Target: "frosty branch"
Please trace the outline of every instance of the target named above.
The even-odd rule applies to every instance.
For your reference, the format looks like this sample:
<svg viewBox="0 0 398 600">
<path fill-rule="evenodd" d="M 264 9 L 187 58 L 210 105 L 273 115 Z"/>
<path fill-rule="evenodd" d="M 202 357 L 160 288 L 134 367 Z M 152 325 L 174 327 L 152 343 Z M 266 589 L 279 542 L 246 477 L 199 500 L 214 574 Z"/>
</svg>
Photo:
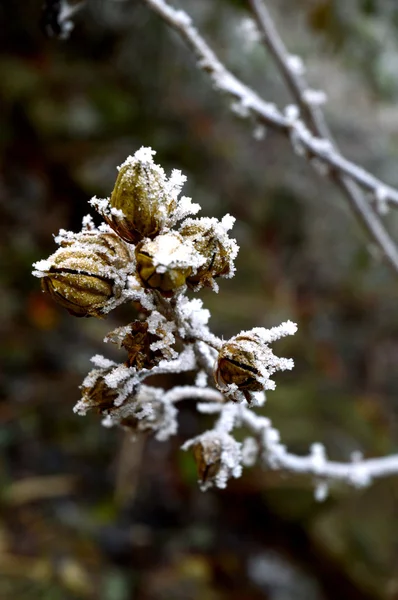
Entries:
<svg viewBox="0 0 398 600">
<path fill-rule="evenodd" d="M 266 101 L 233 75 L 222 63 L 192 23 L 191 18 L 184 11 L 175 9 L 164 0 L 143 0 L 147 5 L 177 31 L 197 58 L 198 67 L 210 75 L 215 89 L 233 98 L 235 102 L 234 109 L 238 108 L 240 116 L 254 118 L 260 123 L 278 130 L 289 138 L 295 152 L 307 158 L 310 163 L 335 181 L 347 198 L 352 208 L 380 250 L 383 258 L 398 275 L 398 249 L 379 216 L 377 212 L 364 196 L 363 190 L 371 193 L 381 215 L 387 210 L 389 205 L 398 205 L 398 190 L 386 184 L 362 168 L 341 155 L 331 136 L 323 115 L 317 103 L 318 94 L 309 89 L 294 57 L 290 56 L 282 41 L 262 0 L 250 0 L 251 7 L 258 23 L 263 41 L 274 58 L 298 106 L 287 106 L 283 112 L 273 104 Z"/>
<path fill-rule="evenodd" d="M 210 314 L 196 297 L 189 299 L 186 294 L 188 289 L 198 293 L 205 285 L 218 292 L 216 278 L 233 276 L 238 246 L 228 233 L 235 220 L 228 214 L 220 221 L 214 218 L 192 218 L 201 208 L 180 194 L 185 178 L 177 169 L 168 178 L 163 169 L 153 161 L 154 152 L 149 148 L 141 148 L 121 165 L 112 194 L 108 199 L 93 198 L 90 203 L 106 221 L 97 228 L 90 216 L 84 217 L 82 230 L 76 234 L 62 229 L 56 239 L 59 247 L 52 256 L 35 264 L 34 274 L 42 279 L 42 288 L 74 316 L 102 318 L 122 303 L 135 304 L 136 319 L 110 332 L 104 341 L 115 345 L 124 352 L 124 360 L 118 363 L 99 355 L 93 357 L 94 368 L 84 380 L 81 387 L 82 395 L 74 410 L 82 416 L 92 409 L 100 413 L 105 426 L 120 426 L 134 435 L 152 433 L 160 442 L 177 433 L 178 403 L 185 398 L 195 402 L 199 413 L 215 414 L 217 418 L 213 428 L 185 442 L 182 449 L 192 449 L 202 490 L 215 486 L 223 488 L 230 477 L 240 477 L 243 466 L 252 466 L 257 460 L 266 468 L 310 475 L 314 480 L 317 499 L 324 499 L 331 481 L 342 480 L 357 486 L 369 485 L 374 478 L 398 473 L 398 456 L 367 460 L 357 459 L 346 464 L 329 461 L 322 444 L 314 443 L 308 456 L 300 457 L 288 452 L 268 417 L 256 413 L 254 409 L 265 405 L 265 392 L 275 389 L 274 373 L 293 369 L 293 360 L 274 355 L 271 345 L 282 337 L 295 334 L 297 327 L 291 320 L 269 329 L 257 327 L 240 333 L 225 341 L 213 334 L 208 325 Z M 178 385 L 166 390 L 154 384 L 152 376 L 184 372 L 193 376 L 192 385 Z M 241 427 L 245 435 L 243 442 L 238 442 L 232 434 Z"/>
</svg>

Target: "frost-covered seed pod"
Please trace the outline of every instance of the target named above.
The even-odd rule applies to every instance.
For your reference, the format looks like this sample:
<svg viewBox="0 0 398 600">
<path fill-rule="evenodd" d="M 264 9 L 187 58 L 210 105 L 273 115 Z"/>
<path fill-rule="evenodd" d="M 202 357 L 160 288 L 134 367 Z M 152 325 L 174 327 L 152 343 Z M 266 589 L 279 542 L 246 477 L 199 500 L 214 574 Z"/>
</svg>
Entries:
<svg viewBox="0 0 398 600">
<path fill-rule="evenodd" d="M 176 199 L 166 192 L 164 174 L 157 166 L 150 162 L 142 162 L 132 159 L 125 162 L 120 168 L 110 200 L 110 212 L 103 215 L 107 222 L 124 240 L 135 244 L 147 237 L 153 238 L 164 229 L 177 204 Z"/>
<path fill-rule="evenodd" d="M 165 296 L 170 297 L 179 288 L 185 284 L 187 276 L 192 272 L 191 257 L 192 246 L 184 244 L 182 236 L 175 232 L 170 232 L 165 234 L 157 236 L 154 240 L 146 240 L 137 245 L 135 252 L 136 256 L 136 269 L 145 287 L 157 290 Z"/>
<path fill-rule="evenodd" d="M 194 444 L 192 448 L 195 461 L 197 467 L 198 475 L 200 483 L 205 483 L 215 478 L 219 471 L 221 466 L 221 459 L 222 449 L 220 441 L 216 439 L 207 439 L 206 437 L 202 437 L 198 442 Z"/>
<path fill-rule="evenodd" d="M 231 222 L 227 220 L 228 225 L 224 225 L 223 220 L 221 222 L 214 218 L 187 219 L 179 229 L 179 233 L 184 237 L 191 240 L 197 252 L 203 256 L 204 260 L 203 264 L 187 278 L 187 283 L 194 289 L 198 289 L 203 286 L 212 286 L 214 278 L 221 277 L 231 277 L 234 272 L 234 266 L 233 262 L 236 256 L 238 248 L 235 241 L 228 236 L 227 229 L 231 227 L 233 223 L 232 217 L 230 217 Z"/>
<path fill-rule="evenodd" d="M 114 407 L 114 403 L 118 395 L 118 390 L 114 388 L 110 388 L 106 383 L 103 375 L 100 375 L 91 386 L 85 386 L 84 383 L 81 387 L 82 395 L 82 399 L 88 407 L 95 408 L 101 413 L 110 410 Z"/>
<path fill-rule="evenodd" d="M 259 340 L 254 336 L 243 336 L 236 336 L 224 344 L 220 349 L 215 371 L 215 380 L 218 386 L 222 390 L 227 386 L 233 384 L 243 391 L 249 391 L 253 392 L 263 390 L 262 376 L 259 361 L 263 347 Z"/>
<path fill-rule="evenodd" d="M 151 344 L 157 342 L 161 339 L 159 336 L 148 331 L 148 322 L 136 320 L 127 327 L 122 327 L 117 329 L 107 336 L 107 341 L 111 341 L 124 348 L 128 353 L 128 358 L 125 364 L 129 367 L 135 367 L 139 370 L 146 368 L 151 368 L 159 362 L 163 357 L 161 350 L 151 350 Z"/>
<path fill-rule="evenodd" d="M 119 269 L 125 269 L 131 259 L 127 245 L 117 236 L 112 233 L 90 233 L 86 232 L 73 237 L 69 240 L 62 241 L 62 246 L 45 262 L 49 265 L 42 280 L 42 289 L 51 295 L 54 300 L 69 311 L 72 315 L 80 317 L 89 316 L 101 317 L 106 311 L 107 306 L 114 296 L 121 293 Z M 41 268 L 38 262 L 37 267 Z"/>
</svg>

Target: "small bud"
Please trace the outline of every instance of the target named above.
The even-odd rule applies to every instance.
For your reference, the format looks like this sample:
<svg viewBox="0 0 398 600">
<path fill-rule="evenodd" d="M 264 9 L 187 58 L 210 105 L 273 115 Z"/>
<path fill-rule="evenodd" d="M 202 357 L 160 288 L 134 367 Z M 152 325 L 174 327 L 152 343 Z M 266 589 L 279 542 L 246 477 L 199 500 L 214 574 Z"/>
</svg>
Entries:
<svg viewBox="0 0 398 600">
<path fill-rule="evenodd" d="M 60 248 L 48 259 L 35 264 L 36 270 L 34 274 L 42 278 L 42 288 L 52 296 L 55 301 L 65 308 L 73 315 L 81 317 L 86 316 L 101 317 L 112 308 L 116 300 L 120 298 L 126 282 L 124 274 L 131 261 L 131 257 L 128 246 L 113 233 L 103 233 L 96 231 L 70 235 L 62 239 Z"/>
<path fill-rule="evenodd" d="M 170 297 L 179 288 L 185 284 L 187 276 L 191 274 L 193 267 L 197 262 L 201 263 L 204 259 L 196 256 L 191 242 L 185 242 L 181 235 L 175 232 L 170 232 L 163 235 L 159 235 L 154 241 L 148 240 L 138 244 L 135 251 L 136 257 L 136 268 L 144 286 L 157 290 L 165 296 Z"/>
<path fill-rule="evenodd" d="M 234 273 L 234 266 L 233 262 L 237 254 L 238 248 L 235 240 L 229 238 L 226 232 L 232 226 L 228 216 L 226 222 L 222 221 L 220 222 L 214 218 L 188 219 L 183 223 L 179 231 L 182 236 L 191 240 L 197 252 L 204 257 L 204 263 L 186 279 L 189 286 L 196 290 L 204 286 L 214 287 L 214 278 L 221 277 L 230 278 Z"/>
<path fill-rule="evenodd" d="M 118 235 L 128 242 L 135 244 L 147 237 L 153 238 L 164 230 L 177 206 L 177 201 L 175 196 L 169 192 L 167 185 L 167 179 L 162 168 L 155 164 L 152 159 L 152 153 L 141 149 L 136 155 L 127 159 L 121 166 L 109 201 L 93 199 L 92 203 Z"/>
</svg>

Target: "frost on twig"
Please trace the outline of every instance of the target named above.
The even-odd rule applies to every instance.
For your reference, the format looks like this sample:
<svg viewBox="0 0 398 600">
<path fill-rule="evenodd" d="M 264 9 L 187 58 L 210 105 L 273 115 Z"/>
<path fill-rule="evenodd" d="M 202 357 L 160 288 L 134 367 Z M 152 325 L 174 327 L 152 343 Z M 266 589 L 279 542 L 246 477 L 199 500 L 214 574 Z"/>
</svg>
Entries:
<svg viewBox="0 0 398 600">
<path fill-rule="evenodd" d="M 385 184 L 367 171 L 342 155 L 333 141 L 320 107 L 326 99 L 324 92 L 313 90 L 308 87 L 304 79 L 305 68 L 301 59 L 289 53 L 279 35 L 263 0 L 249 0 L 257 25 L 256 31 L 273 57 L 293 97 L 297 109 L 284 111 L 262 98 L 251 88 L 232 74 L 219 59 L 194 25 L 191 18 L 183 11 L 175 9 L 165 0 L 144 0 L 146 4 L 180 35 L 196 58 L 198 67 L 210 76 L 215 90 L 226 95 L 232 100 L 230 104 L 231 110 L 240 117 L 249 119 L 265 127 L 271 127 L 288 137 L 296 154 L 308 160 L 322 176 L 328 176 L 337 184 L 346 197 L 349 204 L 370 236 L 379 248 L 381 256 L 393 270 L 394 274 L 398 275 L 398 248 L 379 216 L 378 212 L 384 214 L 386 205 L 398 205 L 398 190 Z M 377 198 L 376 190 L 383 188 L 383 201 L 376 212 L 362 192 L 369 191 Z M 254 31 L 253 25 L 248 26 Z"/>
<path fill-rule="evenodd" d="M 114 190 L 108 200 L 90 202 L 108 222 L 96 228 L 91 217 L 84 217 L 82 229 L 78 234 L 62 230 L 55 239 L 59 247 L 49 258 L 34 264 L 34 274 L 42 279 L 42 288 L 74 316 L 102 318 L 120 304 L 133 301 L 138 309 L 138 318 L 110 332 L 104 339 L 124 352 L 124 361 L 117 363 L 97 354 L 92 359 L 94 367 L 81 384 L 81 398 L 73 410 L 81 416 L 92 410 L 100 414 L 105 427 L 120 426 L 135 436 L 153 434 L 158 441 L 164 441 L 178 432 L 178 402 L 185 400 L 195 401 L 198 413 L 215 416 L 214 427 L 185 442 L 182 449 L 192 451 L 201 489 L 224 488 L 229 479 L 240 477 L 243 468 L 259 463 L 265 468 L 307 474 L 313 476 L 316 500 L 325 499 L 332 480 L 342 480 L 358 487 L 368 485 L 374 478 L 398 472 L 398 457 L 367 460 L 356 459 L 346 464 L 329 461 L 321 443 L 313 444 L 307 457 L 290 454 L 280 439 L 280 434 L 267 417 L 256 414 L 253 408 L 265 406 L 265 393 L 276 388 L 275 373 L 293 369 L 293 359 L 278 357 L 271 346 L 283 337 L 296 334 L 297 325 L 289 320 L 273 328 L 254 327 L 223 341 L 209 329 L 210 314 L 199 298 L 187 298 L 187 289 L 198 292 L 204 285 L 218 291 L 216 280 L 233 276 L 238 248 L 236 241 L 228 236 L 235 219 L 227 214 L 223 219 L 187 217 L 188 213 L 197 212 L 197 206 L 179 195 L 185 179 L 176 169 L 169 178 L 153 160 L 154 151 L 142 147 L 120 167 Z M 185 373 L 192 378 L 192 384 L 163 389 L 153 383 L 153 376 Z M 236 430 L 244 430 L 243 440 L 234 438 Z"/>
</svg>

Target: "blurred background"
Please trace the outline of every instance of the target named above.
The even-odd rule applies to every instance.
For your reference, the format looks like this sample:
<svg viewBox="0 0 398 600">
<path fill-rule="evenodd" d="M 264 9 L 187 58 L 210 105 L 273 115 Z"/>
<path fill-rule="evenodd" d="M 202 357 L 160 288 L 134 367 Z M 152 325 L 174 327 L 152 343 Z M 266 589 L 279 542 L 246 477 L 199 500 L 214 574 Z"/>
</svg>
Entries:
<svg viewBox="0 0 398 600">
<path fill-rule="evenodd" d="M 299 323 L 298 335 L 275 346 L 277 354 L 295 357 L 295 371 L 277 376 L 278 389 L 270 394 L 264 412 L 272 418 L 292 452 L 305 453 L 312 441 L 324 441 L 330 458 L 346 461 L 356 450 L 373 457 L 398 451 L 398 280 L 385 266 L 334 186 L 293 153 L 287 141 L 272 131 L 262 131 L 230 112 L 230 102 L 215 93 L 176 34 L 137 0 L 89 0 L 75 18 L 75 28 L 67 41 L 45 39 L 40 29 L 41 0 L 2 1 L 0 5 L 0 298 L 0 598 L 35 600 L 236 600 L 370 600 L 398 598 L 398 480 L 390 477 L 362 491 L 335 485 L 327 502 L 315 503 L 311 481 L 253 468 L 223 491 L 199 492 L 193 458 L 179 450 L 180 443 L 210 426 L 188 401 L 181 406 L 179 435 L 168 444 L 141 438 L 131 442 L 123 431 L 104 429 L 95 413 L 82 419 L 71 412 L 94 353 L 112 357 L 112 349 L 102 343 L 105 333 L 132 320 L 130 308 L 123 306 L 103 321 L 73 318 L 40 292 L 40 282 L 31 276 L 31 264 L 56 250 L 52 235 L 62 228 L 79 231 L 90 196 L 108 197 L 116 177 L 116 166 L 142 145 L 153 146 L 164 169 L 179 168 L 189 177 L 184 192 L 202 205 L 202 216 L 222 216 L 228 211 L 237 218 L 234 234 L 240 246 L 235 279 L 222 281 L 218 296 L 206 290 L 200 294 L 212 314 L 212 331 L 225 337 L 254 326 L 273 326 L 288 318 Z M 288 48 L 304 58 L 311 87 L 327 92 L 327 119 L 344 153 L 391 184 L 398 185 L 398 8 L 395 0 L 280 0 L 268 4 Z M 181 0 L 223 61 L 268 100 L 283 106 L 291 101 L 268 55 L 248 37 L 246 1 L 236 0 Z M 388 225 L 398 241 L 397 212 L 387 215 Z"/>
</svg>

